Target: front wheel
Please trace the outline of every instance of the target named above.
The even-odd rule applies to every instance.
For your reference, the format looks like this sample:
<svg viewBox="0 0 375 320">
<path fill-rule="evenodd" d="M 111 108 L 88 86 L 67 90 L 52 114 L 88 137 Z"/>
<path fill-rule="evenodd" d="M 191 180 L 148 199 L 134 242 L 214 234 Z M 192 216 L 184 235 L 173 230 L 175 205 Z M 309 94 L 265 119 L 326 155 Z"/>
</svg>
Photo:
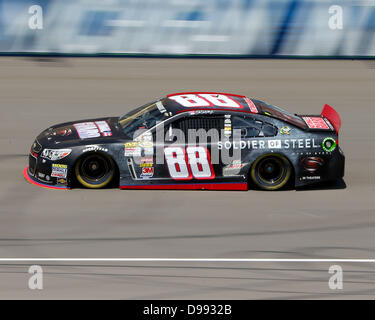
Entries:
<svg viewBox="0 0 375 320">
<path fill-rule="evenodd" d="M 286 185 L 290 177 L 292 172 L 292 168 L 290 163 L 286 157 L 282 155 L 276 154 L 267 154 L 257 159 L 253 164 L 251 170 L 251 175 L 252 179 L 256 185 L 262 189 L 267 190 L 276 190 L 281 188 Z"/>
<path fill-rule="evenodd" d="M 78 181 L 82 186 L 93 189 L 103 188 L 109 184 L 112 180 L 114 176 L 115 170 L 114 162 L 111 158 L 104 155 L 98 153 L 94 153 L 79 159 L 75 166 L 75 175 Z"/>
</svg>

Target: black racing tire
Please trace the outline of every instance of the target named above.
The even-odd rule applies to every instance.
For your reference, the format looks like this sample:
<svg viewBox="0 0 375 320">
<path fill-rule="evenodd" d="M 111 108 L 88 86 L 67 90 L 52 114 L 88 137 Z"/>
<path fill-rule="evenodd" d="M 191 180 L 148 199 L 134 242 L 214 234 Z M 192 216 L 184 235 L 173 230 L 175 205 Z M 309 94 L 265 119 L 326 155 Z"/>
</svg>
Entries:
<svg viewBox="0 0 375 320">
<path fill-rule="evenodd" d="M 103 188 L 109 185 L 113 179 L 115 174 L 115 166 L 114 161 L 110 157 L 105 155 L 101 153 L 90 153 L 79 159 L 76 164 L 74 170 L 77 181 L 84 187 L 92 189 L 96 189 Z"/>
<path fill-rule="evenodd" d="M 254 183 L 260 188 L 264 190 L 277 190 L 281 188 L 286 185 L 290 178 L 292 174 L 292 166 L 289 161 L 285 156 L 278 154 L 272 154 L 266 154 L 258 158 L 253 164 L 251 168 L 251 177 Z"/>
</svg>

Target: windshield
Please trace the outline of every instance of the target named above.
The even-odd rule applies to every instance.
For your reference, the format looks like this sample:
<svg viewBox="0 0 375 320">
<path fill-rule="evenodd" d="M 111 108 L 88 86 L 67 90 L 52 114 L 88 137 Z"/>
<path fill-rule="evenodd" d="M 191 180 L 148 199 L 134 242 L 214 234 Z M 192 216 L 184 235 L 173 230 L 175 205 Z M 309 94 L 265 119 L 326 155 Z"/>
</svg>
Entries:
<svg viewBox="0 0 375 320">
<path fill-rule="evenodd" d="M 119 122 L 125 135 L 133 139 L 135 138 L 134 134 L 137 130 L 144 129 L 149 129 L 155 126 L 158 122 L 166 120 L 169 116 L 169 115 L 163 106 L 161 101 L 160 100 L 144 105 L 136 109 L 131 111 L 120 118 Z"/>
<path fill-rule="evenodd" d="M 304 121 L 298 116 L 294 114 L 288 112 L 280 108 L 266 103 L 262 101 L 252 99 L 252 100 L 256 105 L 264 114 L 269 115 L 281 120 L 288 122 L 297 126 L 301 128 L 306 128 L 306 125 Z"/>
</svg>

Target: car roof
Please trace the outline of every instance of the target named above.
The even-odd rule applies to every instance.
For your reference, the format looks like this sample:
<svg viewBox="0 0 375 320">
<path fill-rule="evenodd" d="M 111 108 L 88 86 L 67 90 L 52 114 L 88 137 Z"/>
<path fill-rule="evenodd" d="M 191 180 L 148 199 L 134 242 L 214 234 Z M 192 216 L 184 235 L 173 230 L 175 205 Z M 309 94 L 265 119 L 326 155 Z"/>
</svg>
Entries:
<svg viewBox="0 0 375 320">
<path fill-rule="evenodd" d="M 246 113 L 257 113 L 259 112 L 253 101 L 245 96 L 231 93 L 211 92 L 181 92 L 167 95 L 162 101 L 165 108 L 173 114 L 190 111 L 199 110 L 211 110 L 234 111 Z"/>
<path fill-rule="evenodd" d="M 262 101 L 241 95 L 231 93 L 213 92 L 181 92 L 167 95 L 161 102 L 167 111 L 174 115 L 179 113 L 199 110 L 235 112 L 255 114 L 259 114 L 268 117 L 275 118 L 281 121 L 292 124 L 305 130 L 306 125 L 300 117 L 296 115 L 293 115 L 278 107 L 269 105 Z"/>
</svg>

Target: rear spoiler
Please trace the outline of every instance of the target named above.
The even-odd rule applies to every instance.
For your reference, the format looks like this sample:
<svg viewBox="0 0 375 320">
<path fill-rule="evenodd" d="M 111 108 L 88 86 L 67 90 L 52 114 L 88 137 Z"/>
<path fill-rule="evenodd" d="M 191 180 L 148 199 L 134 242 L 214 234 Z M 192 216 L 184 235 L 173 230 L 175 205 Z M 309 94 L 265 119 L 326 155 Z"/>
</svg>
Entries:
<svg viewBox="0 0 375 320">
<path fill-rule="evenodd" d="M 305 129 L 312 131 L 328 130 L 335 131 L 337 135 L 341 126 L 341 120 L 339 115 L 333 108 L 326 104 L 323 109 L 320 116 L 314 115 L 299 115 L 303 120 L 307 126 Z"/>
<path fill-rule="evenodd" d="M 327 119 L 332 125 L 336 132 L 337 135 L 339 131 L 341 126 L 341 119 L 339 115 L 336 110 L 331 107 L 327 104 L 326 103 L 321 113 L 321 116 Z"/>
</svg>

